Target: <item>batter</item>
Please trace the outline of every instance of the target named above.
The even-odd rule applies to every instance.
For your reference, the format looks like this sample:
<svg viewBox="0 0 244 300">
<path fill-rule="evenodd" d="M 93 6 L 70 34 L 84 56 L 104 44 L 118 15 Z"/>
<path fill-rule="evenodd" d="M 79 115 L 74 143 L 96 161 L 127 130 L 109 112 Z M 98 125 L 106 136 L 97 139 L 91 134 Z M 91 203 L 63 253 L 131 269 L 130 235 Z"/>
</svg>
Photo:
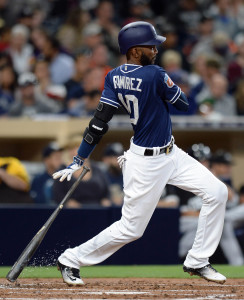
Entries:
<svg viewBox="0 0 244 300">
<path fill-rule="evenodd" d="M 92 152 L 97 144 L 108 129 L 108 123 L 119 106 L 123 106 L 128 112 L 134 132 L 129 150 L 118 160 L 123 169 L 124 189 L 124 200 L 121 219 L 110 226 L 90 240 L 74 248 L 66 250 L 58 259 L 58 267 L 62 274 L 64 282 L 70 285 L 76 285 L 83 284 L 80 274 L 80 267 L 97 264 L 103 261 L 127 243 L 134 241 L 142 236 L 155 209 L 165 186 L 168 183 L 191 192 L 202 198 L 203 203 L 199 218 L 198 227 L 194 243 L 186 258 L 183 268 L 185 272 L 201 276 L 207 280 L 222 283 L 227 279 L 209 265 L 209 258 L 215 251 L 219 243 L 222 232 L 227 198 L 227 187 L 206 168 L 193 158 L 177 147 L 172 136 L 172 128 L 168 105 L 174 105 L 178 110 L 187 111 L 189 104 L 185 95 L 178 86 L 174 84 L 163 68 L 153 65 L 158 52 L 156 46 L 161 44 L 165 41 L 165 37 L 157 35 L 155 29 L 149 22 L 134 22 L 125 26 L 120 30 L 118 38 L 121 53 L 126 55 L 127 63 L 110 71 L 106 77 L 104 88 L 98 107 L 85 132 L 77 154 L 69 166 L 53 175 L 54 179 L 60 178 L 60 181 L 71 179 L 73 173 L 81 168 L 85 160 Z"/>
</svg>

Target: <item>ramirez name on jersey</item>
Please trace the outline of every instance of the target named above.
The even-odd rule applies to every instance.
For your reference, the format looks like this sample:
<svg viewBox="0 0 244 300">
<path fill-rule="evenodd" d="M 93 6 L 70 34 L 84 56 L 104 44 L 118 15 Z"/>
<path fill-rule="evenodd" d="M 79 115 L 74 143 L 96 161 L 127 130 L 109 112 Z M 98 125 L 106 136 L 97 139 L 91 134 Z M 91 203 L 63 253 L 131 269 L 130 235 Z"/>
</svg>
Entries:
<svg viewBox="0 0 244 300">
<path fill-rule="evenodd" d="M 137 91 L 141 92 L 142 90 L 140 88 L 142 81 L 142 79 L 140 78 L 136 78 L 124 76 L 115 75 L 114 77 L 113 75 L 113 80 L 114 88 L 121 88 L 130 90 Z"/>
</svg>

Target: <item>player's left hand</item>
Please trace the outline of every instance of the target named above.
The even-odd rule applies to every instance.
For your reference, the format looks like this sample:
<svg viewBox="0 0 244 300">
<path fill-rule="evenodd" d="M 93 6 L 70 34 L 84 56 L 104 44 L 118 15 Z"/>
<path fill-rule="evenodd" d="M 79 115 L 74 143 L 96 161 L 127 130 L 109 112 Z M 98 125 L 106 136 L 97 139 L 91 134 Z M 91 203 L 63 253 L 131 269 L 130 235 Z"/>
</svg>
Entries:
<svg viewBox="0 0 244 300">
<path fill-rule="evenodd" d="M 55 179 L 60 178 L 59 182 L 63 182 L 66 178 L 67 176 L 67 181 L 70 181 L 72 176 L 74 172 L 78 171 L 82 166 L 84 162 L 84 160 L 83 160 L 77 155 L 78 156 L 74 156 L 73 161 L 71 164 L 64 169 L 57 172 L 52 175 L 53 179 Z"/>
</svg>

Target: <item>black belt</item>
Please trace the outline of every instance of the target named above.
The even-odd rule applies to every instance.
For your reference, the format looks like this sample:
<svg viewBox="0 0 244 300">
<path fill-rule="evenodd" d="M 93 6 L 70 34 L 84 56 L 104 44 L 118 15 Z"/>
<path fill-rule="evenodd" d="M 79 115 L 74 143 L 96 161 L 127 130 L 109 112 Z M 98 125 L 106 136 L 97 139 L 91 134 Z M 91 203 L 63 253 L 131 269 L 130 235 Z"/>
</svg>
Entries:
<svg viewBox="0 0 244 300">
<path fill-rule="evenodd" d="M 172 151 L 173 147 L 173 143 L 174 145 L 173 140 L 168 147 L 162 147 L 159 152 L 159 154 L 163 154 L 164 153 L 168 154 Z M 154 150 L 152 149 L 147 149 L 149 148 L 145 149 L 144 154 L 144 156 L 153 156 L 154 152 Z"/>
</svg>

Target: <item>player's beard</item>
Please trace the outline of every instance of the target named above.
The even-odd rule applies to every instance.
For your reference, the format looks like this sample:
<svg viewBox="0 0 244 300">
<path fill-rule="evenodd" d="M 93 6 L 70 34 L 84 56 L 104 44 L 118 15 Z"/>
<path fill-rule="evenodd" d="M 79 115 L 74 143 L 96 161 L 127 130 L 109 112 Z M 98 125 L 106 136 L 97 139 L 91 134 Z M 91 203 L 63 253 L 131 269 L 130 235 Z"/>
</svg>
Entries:
<svg viewBox="0 0 244 300">
<path fill-rule="evenodd" d="M 144 66 L 154 64 L 155 60 L 155 58 L 150 59 L 150 58 L 143 53 L 142 53 L 140 61 L 141 65 Z"/>
</svg>

